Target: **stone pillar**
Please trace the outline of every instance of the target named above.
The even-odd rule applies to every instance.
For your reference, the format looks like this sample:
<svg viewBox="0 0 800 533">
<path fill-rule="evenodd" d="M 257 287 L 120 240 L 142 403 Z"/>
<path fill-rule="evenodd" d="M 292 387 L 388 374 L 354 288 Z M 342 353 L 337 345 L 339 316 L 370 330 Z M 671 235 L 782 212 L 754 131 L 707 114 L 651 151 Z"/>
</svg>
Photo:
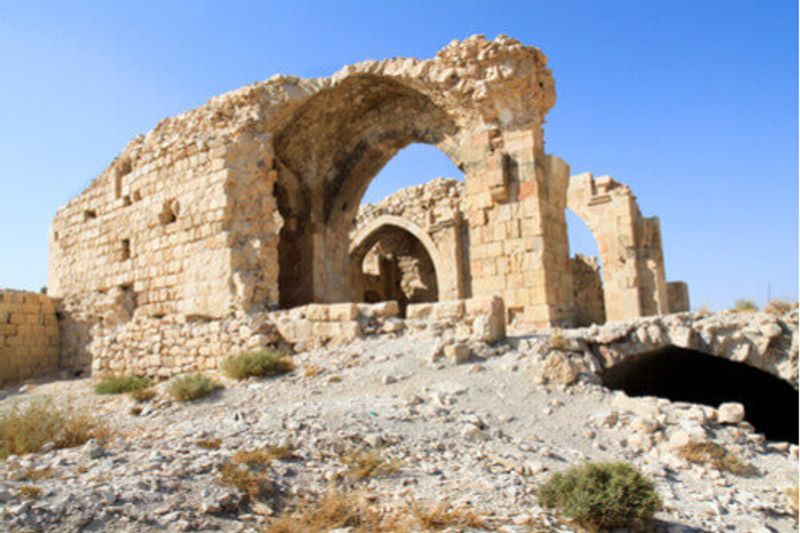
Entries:
<svg viewBox="0 0 800 533">
<path fill-rule="evenodd" d="M 685 312 L 690 310 L 690 304 L 688 286 L 684 281 L 672 281 L 667 284 L 669 311 L 671 313 Z"/>
<path fill-rule="evenodd" d="M 572 316 L 572 288 L 564 211 L 569 172 L 567 164 L 557 158 L 543 154 L 540 129 L 538 125 L 533 129 L 501 133 L 482 132 L 473 136 L 468 159 L 466 187 L 472 296 L 501 295 L 505 302 L 509 320 L 519 317 L 531 325 L 544 326 L 570 323 Z"/>
</svg>

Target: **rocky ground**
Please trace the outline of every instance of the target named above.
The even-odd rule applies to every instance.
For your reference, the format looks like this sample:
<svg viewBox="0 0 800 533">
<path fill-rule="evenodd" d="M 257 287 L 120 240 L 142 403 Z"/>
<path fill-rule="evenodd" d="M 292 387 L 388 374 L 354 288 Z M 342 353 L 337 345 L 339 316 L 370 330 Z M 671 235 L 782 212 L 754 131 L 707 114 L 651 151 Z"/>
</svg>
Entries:
<svg viewBox="0 0 800 533">
<path fill-rule="evenodd" d="M 372 336 L 344 347 L 314 350 L 294 355 L 296 370 L 281 377 L 237 382 L 219 377 L 225 388 L 208 398 L 188 404 L 171 402 L 164 392 L 168 382 L 158 385 L 159 395 L 149 403 L 137 404 L 128 396 L 95 395 L 91 379 L 48 380 L 5 388 L 0 410 L 48 396 L 56 404 L 95 414 L 113 429 L 113 438 L 101 445 L 92 441 L 81 447 L 10 458 L 0 463 L 0 515 L 6 531 L 255 531 L 301 499 L 314 499 L 334 486 L 362 491 L 383 507 L 403 507 L 410 499 L 429 503 L 446 501 L 474 510 L 500 531 L 571 531 L 570 525 L 538 505 L 534 491 L 552 473 L 586 461 L 624 460 L 634 464 L 654 480 L 665 505 L 652 529 L 667 531 L 793 531 L 798 527 L 787 490 L 798 485 L 798 446 L 767 441 L 729 411 L 653 398 L 632 398 L 606 389 L 586 375 L 572 386 L 542 384 L 540 373 L 550 339 L 536 336 L 476 348 L 470 361 L 460 364 L 433 357 L 440 352 L 442 332 L 427 330 Z M 238 490 L 221 484 L 221 468 L 236 451 L 291 445 L 292 456 L 273 460 L 263 474 L 270 479 L 269 495 L 249 502 Z M 719 444 L 758 470 L 753 476 L 741 476 L 683 460 L 675 450 L 683 443 L 709 440 Z M 347 462 L 363 452 L 389 466 L 359 480 Z M 219 438 L 218 450 L 199 445 Z M 131 412 L 135 404 L 144 406 L 138 415 Z"/>
</svg>

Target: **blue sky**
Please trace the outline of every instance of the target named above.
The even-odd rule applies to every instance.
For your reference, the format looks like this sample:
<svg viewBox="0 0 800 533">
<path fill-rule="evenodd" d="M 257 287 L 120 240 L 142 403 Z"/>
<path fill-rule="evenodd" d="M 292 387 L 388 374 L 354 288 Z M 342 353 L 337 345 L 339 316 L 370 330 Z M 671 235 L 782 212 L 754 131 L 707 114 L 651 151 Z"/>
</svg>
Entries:
<svg viewBox="0 0 800 533">
<path fill-rule="evenodd" d="M 645 214 L 661 218 L 668 278 L 688 281 L 694 306 L 726 307 L 739 297 L 763 302 L 770 284 L 773 297 L 798 298 L 797 3 L 793 1 L 622 1 L 347 1 L 216 2 L 195 0 L 34 2 L 6 0 L 0 3 L 0 224 L 0 286 L 37 289 L 46 283 L 47 229 L 56 208 L 81 191 L 135 135 L 149 131 L 163 118 L 200 105 L 212 96 L 279 73 L 323 77 L 352 62 L 398 56 L 429 57 L 453 39 L 481 32 L 491 38 L 502 32 L 545 51 L 556 80 L 558 100 L 545 125 L 546 150 L 568 161 L 574 173 L 609 174 L 632 187 Z M 432 148 L 411 146 L 389 163 L 368 192 L 372 200 L 405 186 L 458 171 Z M 592 250 L 592 239 L 571 222 L 572 250 Z"/>
</svg>

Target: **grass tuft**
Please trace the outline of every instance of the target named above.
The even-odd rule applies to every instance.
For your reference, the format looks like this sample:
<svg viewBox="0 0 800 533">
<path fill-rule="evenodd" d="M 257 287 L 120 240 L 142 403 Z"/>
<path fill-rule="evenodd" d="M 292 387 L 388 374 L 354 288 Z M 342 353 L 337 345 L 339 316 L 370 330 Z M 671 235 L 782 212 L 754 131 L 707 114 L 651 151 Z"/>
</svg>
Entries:
<svg viewBox="0 0 800 533">
<path fill-rule="evenodd" d="M 538 498 L 541 504 L 549 508 L 554 508 L 583 527 L 607 529 L 630 526 L 635 520 L 649 520 L 661 507 L 661 502 L 655 490 L 653 483 L 628 463 L 615 463 L 589 463 L 571 468 L 563 473 L 555 473 L 538 491 Z"/>
<path fill-rule="evenodd" d="M 478 515 L 471 511 L 463 507 L 454 507 L 445 502 L 441 502 L 432 506 L 425 508 L 420 507 L 413 501 L 410 506 L 412 515 L 417 526 L 425 531 L 438 531 L 446 529 L 455 528 L 459 531 L 484 530 L 492 530 L 495 529 Z"/>
<path fill-rule="evenodd" d="M 754 466 L 748 463 L 741 461 L 739 457 L 722 446 L 713 442 L 705 441 L 707 442 L 691 442 L 678 449 L 678 455 L 689 462 L 708 465 L 720 471 L 725 471 L 737 475 L 745 477 L 754 476 L 758 474 L 758 469 Z"/>
<path fill-rule="evenodd" d="M 743 312 L 741 313 L 750 312 L 754 312 L 758 311 L 758 307 L 753 301 L 745 299 L 736 299 L 734 310 L 737 312 Z"/>
<path fill-rule="evenodd" d="M 136 401 L 141 403 L 149 401 L 156 397 L 156 391 L 152 388 L 141 388 L 133 390 L 130 394 L 132 398 Z"/>
<path fill-rule="evenodd" d="M 209 450 L 216 450 L 220 449 L 222 444 L 222 440 L 218 438 L 211 438 L 207 439 L 200 439 L 195 443 L 200 447 Z"/>
<path fill-rule="evenodd" d="M 391 475 L 399 470 L 399 464 L 395 461 L 386 461 L 378 450 L 357 450 L 349 452 L 342 457 L 342 461 L 348 468 L 346 476 L 359 480 L 369 478 Z"/>
<path fill-rule="evenodd" d="M 19 488 L 19 493 L 21 497 L 29 499 L 35 499 L 40 497 L 42 490 L 35 486 L 28 485 L 24 485 Z"/>
<path fill-rule="evenodd" d="M 299 507 L 293 514 L 281 517 L 271 523 L 264 529 L 264 533 L 309 533 L 328 532 L 334 530 L 346 530 L 352 533 L 391 533 L 409 531 L 403 528 L 396 517 L 379 509 L 357 493 L 343 493 L 336 491 L 330 491 L 321 496 L 318 500 Z"/>
<path fill-rule="evenodd" d="M 255 352 L 247 352 L 234 356 L 230 357 L 223 362 L 222 367 L 223 372 L 229 377 L 240 380 L 250 377 L 265 377 L 274 376 L 290 372 L 294 369 L 294 364 L 289 357 L 279 352 L 273 351 L 259 351 Z"/>
<path fill-rule="evenodd" d="M 99 394 L 119 394 L 132 392 L 136 390 L 149 388 L 152 384 L 151 380 L 145 377 L 125 376 L 113 377 L 104 379 L 95 385 L 95 392 Z"/>
<path fill-rule="evenodd" d="M 764 307 L 764 312 L 775 315 L 784 315 L 797 308 L 798 304 L 797 302 L 791 302 L 789 301 L 776 299 L 769 302 L 767 306 Z"/>
<path fill-rule="evenodd" d="M 214 381 L 208 377 L 200 373 L 187 375 L 176 378 L 169 386 L 168 391 L 171 397 L 177 401 L 184 402 L 193 401 L 205 397 L 209 395 L 218 389 L 222 388 L 222 385 Z"/>
<path fill-rule="evenodd" d="M 13 454 L 18 455 L 38 452 L 46 443 L 53 442 L 57 448 L 67 448 L 81 445 L 91 439 L 103 441 L 108 437 L 109 432 L 105 425 L 90 415 L 56 409 L 49 401 L 42 400 L 29 403 L 25 408 L 14 407 L 8 412 L 0 416 L 0 459 Z"/>
</svg>

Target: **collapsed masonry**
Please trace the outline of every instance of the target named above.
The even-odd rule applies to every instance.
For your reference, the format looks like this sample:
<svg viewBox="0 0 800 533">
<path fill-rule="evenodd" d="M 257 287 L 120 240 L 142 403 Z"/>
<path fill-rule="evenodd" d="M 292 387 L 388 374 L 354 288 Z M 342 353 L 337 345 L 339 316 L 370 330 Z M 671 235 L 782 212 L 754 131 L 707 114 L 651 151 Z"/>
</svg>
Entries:
<svg viewBox="0 0 800 533">
<path fill-rule="evenodd" d="M 682 310 L 689 306 L 685 285 L 665 282 L 658 221 L 642 217 L 629 190 L 608 178 L 570 177 L 568 164 L 544 151 L 542 124 L 555 99 L 554 81 L 541 52 L 502 35 L 493 41 L 477 36 L 451 43 L 430 60 L 407 58 L 351 64 L 329 78 L 307 79 L 278 76 L 214 98 L 197 109 L 164 120 L 146 135 L 137 137 L 85 191 L 57 212 L 50 231 L 48 293 L 60 300 L 62 366 L 106 371 L 199 368 L 199 359 L 269 342 L 260 317 L 271 311 L 310 304 L 396 299 L 404 310 L 410 304 L 440 300 L 502 298 L 506 320 L 537 327 L 619 319 Z M 443 195 L 393 209 L 359 210 L 362 196 L 373 177 L 399 150 L 414 142 L 438 146 L 466 175 L 463 187 L 439 182 Z M 567 207 L 580 214 L 596 234 L 602 262 L 602 306 L 599 302 L 597 267 L 570 260 L 565 217 Z"/>
</svg>

